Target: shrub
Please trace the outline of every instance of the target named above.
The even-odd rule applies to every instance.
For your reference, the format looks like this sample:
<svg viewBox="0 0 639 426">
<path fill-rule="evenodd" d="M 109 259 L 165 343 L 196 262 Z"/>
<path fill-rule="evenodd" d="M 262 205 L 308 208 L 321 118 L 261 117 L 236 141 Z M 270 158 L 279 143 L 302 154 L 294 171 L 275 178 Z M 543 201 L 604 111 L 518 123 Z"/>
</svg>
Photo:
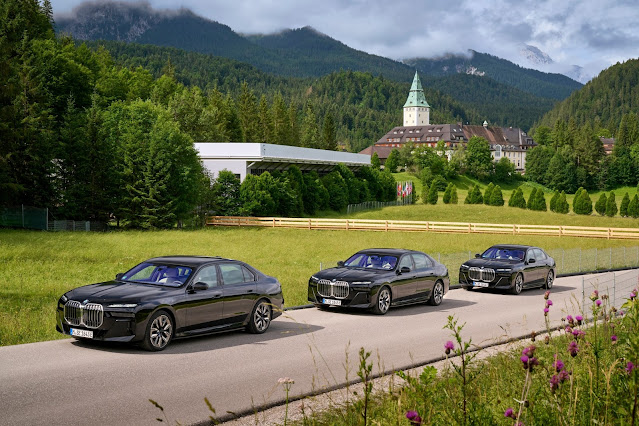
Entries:
<svg viewBox="0 0 639 426">
<path fill-rule="evenodd" d="M 422 198 L 424 204 L 428 204 L 429 185 L 423 185 L 422 188 L 421 198 Z"/>
<path fill-rule="evenodd" d="M 576 214 L 587 215 L 592 214 L 593 207 L 592 202 L 588 193 L 586 189 L 581 188 L 578 191 L 579 195 L 575 197 L 575 199 L 573 202 L 573 210 Z"/>
<path fill-rule="evenodd" d="M 549 203 L 550 211 L 555 212 L 557 211 L 557 204 L 559 200 L 560 196 L 560 194 L 558 190 L 555 190 L 553 195 Z"/>
<path fill-rule="evenodd" d="M 445 191 L 447 184 L 446 180 L 440 175 L 436 175 L 432 181 L 432 185 L 435 185 L 438 191 Z"/>
<path fill-rule="evenodd" d="M 602 193 L 599 198 L 595 204 L 595 210 L 599 215 L 604 216 L 606 212 L 607 198 L 605 194 L 606 193 Z"/>
<path fill-rule="evenodd" d="M 556 211 L 557 213 L 566 214 L 569 212 L 569 205 L 566 199 L 566 195 L 564 191 L 562 191 L 556 206 Z"/>
<path fill-rule="evenodd" d="M 630 193 L 626 192 L 622 200 L 619 211 L 620 212 L 620 216 L 624 217 L 628 217 L 628 209 L 630 201 L 629 194 Z"/>
<path fill-rule="evenodd" d="M 438 198 L 438 189 L 436 184 L 434 180 L 433 183 L 430 187 L 428 194 L 428 203 L 433 205 L 437 204 Z"/>
<path fill-rule="evenodd" d="M 451 193 L 453 185 L 452 183 L 449 183 L 446 188 L 444 192 L 443 199 L 443 203 L 445 204 L 449 204 L 450 202 L 451 197 Z"/>
<path fill-rule="evenodd" d="M 605 212 L 606 216 L 611 217 L 615 216 L 617 214 L 618 210 L 615 198 L 615 193 L 611 192 L 609 196 L 606 204 L 606 208 Z"/>
<path fill-rule="evenodd" d="M 576 206 L 581 195 L 585 188 L 581 187 L 576 191 L 574 198 L 573 199 L 573 211 L 577 212 L 576 211 Z"/>
<path fill-rule="evenodd" d="M 536 196 L 537 190 L 537 188 L 533 188 L 526 205 L 526 208 L 530 210 L 534 210 L 534 204 Z"/>
<path fill-rule="evenodd" d="M 534 203 L 534 210 L 539 211 L 547 211 L 547 204 L 545 199 L 545 195 L 542 189 L 538 189 L 535 196 Z"/>
<path fill-rule="evenodd" d="M 513 191 L 508 203 L 509 207 L 526 208 L 526 201 L 523 195 L 523 190 L 519 187 Z"/>
<path fill-rule="evenodd" d="M 477 184 L 473 186 L 473 187 L 468 193 L 467 197 L 465 199 L 464 203 L 467 204 L 482 204 L 483 202 L 483 198 L 480 190 L 478 185 Z"/>
<path fill-rule="evenodd" d="M 495 187 L 493 183 L 491 181 L 488 186 L 486 188 L 483 196 L 483 200 L 484 204 L 489 205 L 490 205 L 491 195 L 494 188 Z"/>
<path fill-rule="evenodd" d="M 451 193 L 450 204 L 458 204 L 458 197 L 456 187 L 453 183 Z"/>
<path fill-rule="evenodd" d="M 628 216 L 634 218 L 638 218 L 639 216 L 639 197 L 636 193 L 628 205 Z"/>
<path fill-rule="evenodd" d="M 491 192 L 490 196 L 490 200 L 489 204 L 493 206 L 502 206 L 504 205 L 504 201 L 501 189 L 499 185 L 496 185 Z"/>
</svg>

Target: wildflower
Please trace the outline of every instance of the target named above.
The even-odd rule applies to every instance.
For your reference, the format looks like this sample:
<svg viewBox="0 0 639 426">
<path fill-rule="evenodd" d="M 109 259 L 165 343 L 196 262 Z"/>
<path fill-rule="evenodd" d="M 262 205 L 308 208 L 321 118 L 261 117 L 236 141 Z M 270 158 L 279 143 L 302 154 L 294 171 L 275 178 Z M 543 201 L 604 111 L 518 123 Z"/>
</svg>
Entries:
<svg viewBox="0 0 639 426">
<path fill-rule="evenodd" d="M 450 354 L 451 350 L 455 349 L 454 348 L 454 343 L 451 341 L 447 341 L 445 344 L 445 351 L 446 355 Z"/>
<path fill-rule="evenodd" d="M 569 372 L 564 369 L 559 373 L 559 377 L 560 383 L 562 383 L 567 380 L 568 380 L 571 373 L 572 372 Z"/>
<path fill-rule="evenodd" d="M 631 301 L 635 299 L 637 296 L 637 290 L 635 289 L 634 288 L 630 294 L 630 299 Z"/>
<path fill-rule="evenodd" d="M 568 325 L 565 329 L 565 332 L 568 334 L 572 334 L 573 329 L 569 326 Z"/>
<path fill-rule="evenodd" d="M 600 307 L 602 303 L 601 299 L 597 299 L 595 302 L 596 306 L 599 307 Z"/>
<path fill-rule="evenodd" d="M 544 299 L 547 300 L 548 300 L 550 293 L 550 291 L 546 291 L 544 294 Z"/>
<path fill-rule="evenodd" d="M 548 306 L 548 307 L 553 305 L 553 304 L 552 300 L 547 300 L 546 302 L 546 306 Z"/>
<path fill-rule="evenodd" d="M 509 418 L 516 419 L 516 417 L 513 409 L 511 408 L 509 408 L 504 412 L 504 416 L 507 418 Z"/>
<path fill-rule="evenodd" d="M 559 385 L 559 378 L 557 375 L 553 375 L 550 380 L 550 383 L 551 391 L 554 392 L 558 389 Z"/>
<path fill-rule="evenodd" d="M 590 298 L 593 302 L 599 298 L 598 293 L 597 289 L 596 291 L 595 289 L 592 294 L 591 293 Z"/>
<path fill-rule="evenodd" d="M 613 345 L 616 344 L 616 343 L 618 339 L 619 338 L 615 335 L 612 335 L 611 337 L 611 341 Z"/>
<path fill-rule="evenodd" d="M 575 318 L 575 321 L 576 319 L 578 325 L 582 325 L 581 324 L 583 320 L 583 317 L 581 315 L 577 315 Z"/>
<path fill-rule="evenodd" d="M 522 355 L 530 357 L 533 357 L 536 349 L 537 348 L 533 345 L 530 346 L 525 348 L 524 348 L 522 352 Z"/>
<path fill-rule="evenodd" d="M 631 374 L 634 369 L 635 369 L 635 365 L 631 362 L 629 361 L 625 369 L 628 374 Z"/>
<path fill-rule="evenodd" d="M 421 425 L 422 421 L 421 417 L 419 415 L 416 411 L 410 411 L 406 412 L 406 417 L 411 423 L 411 425 Z"/>
<path fill-rule="evenodd" d="M 536 333 L 537 332 L 533 331 L 531 333 L 531 341 L 533 341 L 534 342 L 536 338 Z"/>
<path fill-rule="evenodd" d="M 544 308 L 544 316 L 547 316 L 549 312 L 549 309 L 548 308 Z"/>
<path fill-rule="evenodd" d="M 522 355 L 520 359 L 522 361 L 523 367 L 523 368 L 528 370 L 532 372 L 534 366 L 539 365 L 537 358 L 533 357 L 529 357 L 525 355 Z"/>
<path fill-rule="evenodd" d="M 558 373 L 562 371 L 564 369 L 565 365 L 562 360 L 558 359 L 557 358 L 553 365 Z"/>
<path fill-rule="evenodd" d="M 578 354 L 579 350 L 579 348 L 576 341 L 572 340 L 574 341 L 571 341 L 568 347 L 568 351 L 572 357 L 574 357 Z"/>
</svg>

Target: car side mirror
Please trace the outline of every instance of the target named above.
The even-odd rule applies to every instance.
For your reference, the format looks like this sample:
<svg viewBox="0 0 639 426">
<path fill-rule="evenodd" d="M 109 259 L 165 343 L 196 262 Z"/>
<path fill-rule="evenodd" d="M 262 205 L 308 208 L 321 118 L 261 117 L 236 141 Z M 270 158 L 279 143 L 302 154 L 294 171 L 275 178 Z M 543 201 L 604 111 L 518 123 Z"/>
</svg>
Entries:
<svg viewBox="0 0 639 426">
<path fill-rule="evenodd" d="M 401 267 L 399 271 L 398 270 L 399 274 L 405 273 L 408 273 L 412 270 L 408 267 L 406 266 L 402 266 L 404 267 Z"/>
<path fill-rule="evenodd" d="M 531 264 L 536 262 L 537 261 L 533 258 L 532 258 L 528 260 L 528 263 Z"/>
<path fill-rule="evenodd" d="M 116 280 L 121 280 L 124 275 L 124 273 L 117 273 L 115 277 Z"/>
<path fill-rule="evenodd" d="M 475 258 L 479 258 L 482 256 L 479 254 L 475 254 Z"/>
<path fill-rule="evenodd" d="M 208 290 L 209 287 L 207 283 L 201 282 L 195 282 L 197 283 L 193 284 L 192 289 L 194 291 L 201 291 Z"/>
<path fill-rule="evenodd" d="M 338 267 L 343 267 L 344 265 L 344 261 L 338 261 L 337 264 Z"/>
</svg>

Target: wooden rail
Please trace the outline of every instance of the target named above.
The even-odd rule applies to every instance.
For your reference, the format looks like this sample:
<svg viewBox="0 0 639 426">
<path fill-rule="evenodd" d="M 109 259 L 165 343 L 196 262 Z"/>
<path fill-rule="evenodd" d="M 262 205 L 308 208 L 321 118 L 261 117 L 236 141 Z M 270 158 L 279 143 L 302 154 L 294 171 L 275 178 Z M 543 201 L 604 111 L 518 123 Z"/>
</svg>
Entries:
<svg viewBox="0 0 639 426">
<path fill-rule="evenodd" d="M 618 239 L 639 239 L 639 228 L 616 228 L 548 225 L 528 225 L 508 224 L 416 221 L 390 220 L 302 218 L 268 217 L 213 216 L 208 218 L 207 225 L 212 226 L 243 226 L 308 229 L 351 230 L 425 232 L 460 233 L 478 233 L 524 235 L 539 235 Z"/>
</svg>

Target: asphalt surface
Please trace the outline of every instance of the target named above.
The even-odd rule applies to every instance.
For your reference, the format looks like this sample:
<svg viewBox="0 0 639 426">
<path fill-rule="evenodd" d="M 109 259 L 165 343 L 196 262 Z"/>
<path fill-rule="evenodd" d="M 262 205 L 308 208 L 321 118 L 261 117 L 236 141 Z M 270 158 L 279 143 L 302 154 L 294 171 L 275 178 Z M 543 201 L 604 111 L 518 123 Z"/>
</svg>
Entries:
<svg viewBox="0 0 639 426">
<path fill-rule="evenodd" d="M 270 329 L 263 335 L 235 332 L 175 341 L 163 352 L 150 353 L 125 345 L 82 343 L 69 339 L 4 347 L 0 347 L 0 425 L 82 425 L 99 424 L 122 425 L 156 425 L 158 417 L 173 423 L 189 424 L 208 420 L 210 413 L 203 399 L 207 397 L 218 414 L 246 412 L 252 408 L 282 400 L 286 394 L 277 379 L 288 377 L 295 381 L 290 390 L 291 397 L 342 384 L 357 377 L 358 353 L 361 346 L 372 353 L 375 373 L 414 365 L 443 356 L 444 343 L 451 339 L 449 331 L 443 329 L 449 315 L 455 315 L 460 324 L 466 323 L 462 334 L 476 345 L 485 345 L 544 329 L 544 289 L 526 290 L 518 296 L 481 290 L 451 290 L 439 307 L 420 305 L 391 309 L 387 315 L 379 316 L 357 311 L 322 311 L 314 308 L 290 311 L 272 322 Z M 549 315 L 552 325 L 559 325 L 562 316 L 577 313 L 577 306 L 581 299 L 581 276 L 556 279 L 551 298 L 554 302 Z M 148 400 L 153 399 L 165 409 L 163 413 Z"/>
</svg>

